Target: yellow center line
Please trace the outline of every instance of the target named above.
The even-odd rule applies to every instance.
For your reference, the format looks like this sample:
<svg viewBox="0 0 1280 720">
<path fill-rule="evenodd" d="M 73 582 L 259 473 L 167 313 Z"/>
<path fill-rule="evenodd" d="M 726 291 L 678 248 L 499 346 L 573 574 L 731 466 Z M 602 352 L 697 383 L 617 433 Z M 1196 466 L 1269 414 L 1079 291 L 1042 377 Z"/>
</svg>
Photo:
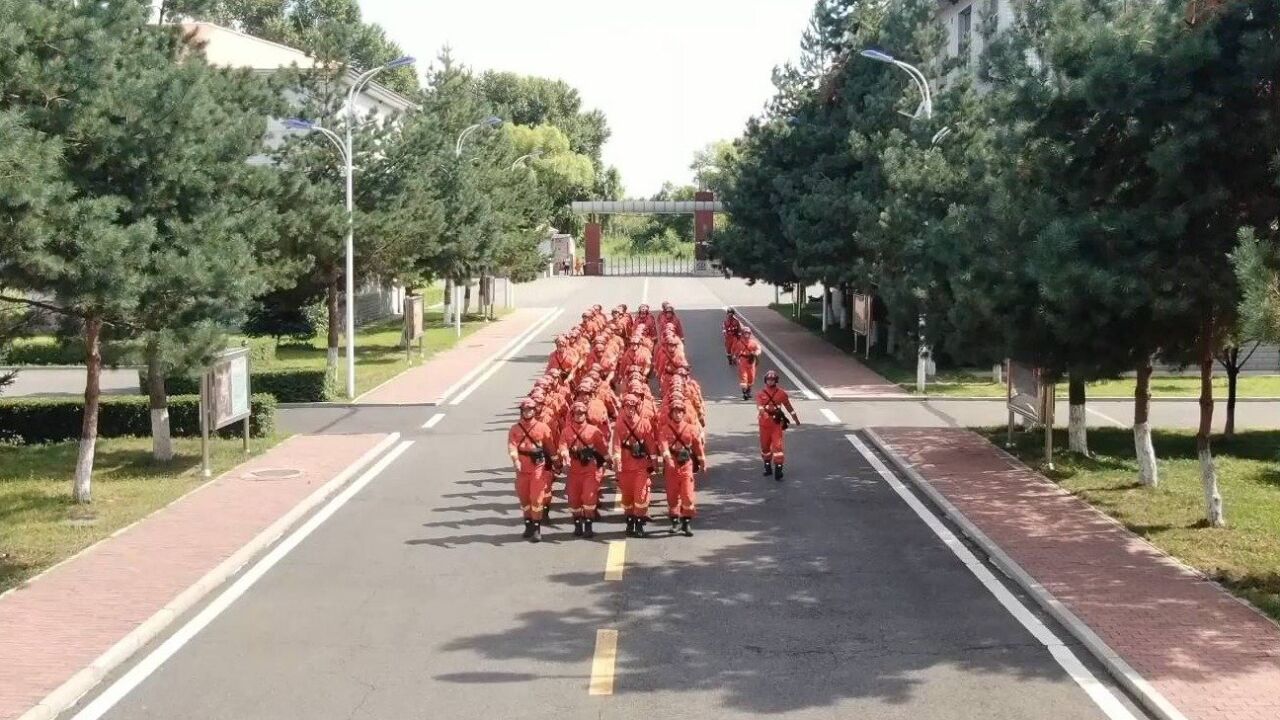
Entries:
<svg viewBox="0 0 1280 720">
<path fill-rule="evenodd" d="M 610 541 L 608 544 L 608 552 L 606 562 L 605 576 L 604 577 L 605 581 L 620 581 L 622 578 L 625 560 L 626 550 L 626 545 L 625 541 Z"/>
<path fill-rule="evenodd" d="M 595 650 L 592 665 L 592 672 L 588 695 L 593 696 L 612 695 L 614 682 L 618 635 L 618 630 L 600 628 L 597 632 Z"/>
</svg>

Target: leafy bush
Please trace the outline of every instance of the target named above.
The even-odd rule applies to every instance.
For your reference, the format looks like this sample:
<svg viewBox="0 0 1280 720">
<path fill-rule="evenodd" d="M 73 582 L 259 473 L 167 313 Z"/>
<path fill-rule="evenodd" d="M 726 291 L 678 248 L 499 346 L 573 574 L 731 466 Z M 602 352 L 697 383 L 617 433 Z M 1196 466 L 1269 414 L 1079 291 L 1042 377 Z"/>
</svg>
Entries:
<svg viewBox="0 0 1280 720">
<path fill-rule="evenodd" d="M 0 442 L 35 443 L 55 442 L 80 438 L 84 406 L 82 400 L 73 398 L 15 398 L 0 400 Z M 101 401 L 99 419 L 99 437 L 149 436 L 151 432 L 149 403 L 147 397 L 131 396 L 104 396 Z M 200 433 L 198 396 L 182 395 L 169 398 L 171 434 L 180 437 L 198 437 Z M 250 434 L 259 437 L 270 435 L 273 431 L 278 404 L 274 397 L 260 393 L 251 396 Z M 243 431 L 237 423 L 220 431 L 221 436 L 236 437 Z"/>
<path fill-rule="evenodd" d="M 255 394 L 261 393 L 273 396 L 278 403 L 324 402 L 330 395 L 325 370 L 295 369 L 268 369 L 266 370 L 251 370 L 250 388 Z M 172 395 L 199 395 L 199 377 L 179 376 L 166 379 L 166 391 Z M 140 373 L 140 392 L 145 395 L 147 391 L 147 378 L 145 373 Z"/>
<path fill-rule="evenodd" d="M 85 361 L 85 346 L 79 338 L 64 340 L 51 335 L 16 339 L 5 354 L 4 363 L 8 365 L 27 365 L 38 366 L 61 365 L 83 365 Z M 103 363 L 107 366 L 113 366 L 120 362 L 122 355 L 132 348 L 124 344 L 112 343 L 102 345 Z"/>
</svg>

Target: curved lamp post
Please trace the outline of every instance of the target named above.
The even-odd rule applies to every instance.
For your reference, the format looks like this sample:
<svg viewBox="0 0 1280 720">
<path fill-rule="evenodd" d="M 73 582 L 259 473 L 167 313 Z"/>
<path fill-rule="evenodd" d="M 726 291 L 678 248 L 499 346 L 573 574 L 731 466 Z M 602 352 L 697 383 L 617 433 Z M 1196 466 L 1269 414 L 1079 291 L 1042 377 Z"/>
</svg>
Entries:
<svg viewBox="0 0 1280 720">
<path fill-rule="evenodd" d="M 352 134 L 356 119 L 355 96 L 367 86 L 376 75 L 386 70 L 413 65 L 416 61 L 413 57 L 405 56 L 364 72 L 352 82 L 347 94 L 346 103 L 347 121 L 345 131 L 345 143 L 341 141 L 335 133 L 314 123 L 299 119 L 286 121 L 285 126 L 300 130 L 312 130 L 323 133 L 338 149 L 345 166 L 347 225 L 347 233 L 345 243 L 345 314 L 346 352 L 346 387 L 348 399 L 355 399 L 355 346 L 354 305 L 354 195 L 353 191 L 354 157 Z"/>
<path fill-rule="evenodd" d="M 466 128 L 459 135 L 455 144 L 455 157 L 461 157 L 463 146 L 467 138 L 478 130 L 497 127 L 503 123 L 502 118 L 492 114 L 481 121 Z M 450 304 L 453 310 L 456 335 L 461 337 L 461 328 L 462 310 L 461 306 L 462 292 L 455 281 L 453 291 L 455 296 Z"/>
<path fill-rule="evenodd" d="M 545 151 L 539 150 L 534 151 L 534 152 L 521 156 L 514 161 L 510 169 L 514 171 L 519 166 L 528 160 L 537 158 L 543 156 Z"/>
</svg>

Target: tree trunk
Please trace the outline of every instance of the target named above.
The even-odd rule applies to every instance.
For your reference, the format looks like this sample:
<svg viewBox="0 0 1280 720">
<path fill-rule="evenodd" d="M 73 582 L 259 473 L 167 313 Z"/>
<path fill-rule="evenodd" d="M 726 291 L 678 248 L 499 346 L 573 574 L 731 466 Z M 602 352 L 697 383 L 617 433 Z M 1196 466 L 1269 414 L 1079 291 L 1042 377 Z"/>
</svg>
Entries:
<svg viewBox="0 0 1280 720">
<path fill-rule="evenodd" d="M 1218 486 L 1216 471 L 1211 452 L 1211 435 L 1214 403 L 1212 383 L 1213 359 L 1211 334 L 1213 327 L 1212 322 L 1205 322 L 1200 343 L 1200 358 L 1201 392 L 1199 401 L 1200 409 L 1200 420 L 1196 440 L 1205 504 L 1206 521 L 1212 527 L 1225 527 L 1223 503 Z"/>
<path fill-rule="evenodd" d="M 158 345 L 154 341 L 149 344 L 147 351 L 149 405 L 154 459 L 161 462 L 167 462 L 173 459 L 169 413 L 165 383 L 165 373 L 160 358 Z"/>
<path fill-rule="evenodd" d="M 1069 450 L 1085 457 L 1090 457 L 1087 439 L 1086 385 L 1083 378 L 1072 372 L 1069 376 Z"/>
<path fill-rule="evenodd" d="M 326 299 L 328 320 L 327 339 L 326 372 L 330 379 L 334 380 L 336 376 L 339 354 L 339 345 L 342 321 L 339 308 L 339 286 L 338 279 L 335 275 L 330 277 L 327 290 Z"/>
<path fill-rule="evenodd" d="M 468 278 L 465 283 L 463 302 L 460 309 L 463 314 L 463 320 L 471 311 L 471 307 L 472 295 L 470 278 Z"/>
<path fill-rule="evenodd" d="M 1135 390 L 1134 417 L 1134 429 L 1135 455 L 1138 462 L 1140 484 L 1149 487 L 1158 487 L 1159 479 L 1156 458 L 1149 425 L 1150 381 L 1153 370 L 1150 359 L 1137 368 L 1137 380 Z"/>
<path fill-rule="evenodd" d="M 452 313 L 453 309 L 453 282 L 451 278 L 446 278 L 444 286 L 443 313 L 444 324 L 448 325 L 453 322 L 453 318 Z"/>
<path fill-rule="evenodd" d="M 1224 436 L 1229 439 L 1234 437 L 1235 431 L 1235 418 L 1238 381 L 1242 363 L 1239 362 L 1240 351 L 1239 347 L 1232 347 L 1227 354 L 1228 363 L 1225 363 L 1228 376 L 1228 394 Z"/>
<path fill-rule="evenodd" d="M 85 404 L 82 421 L 82 429 L 73 484 L 73 500 L 78 503 L 91 503 L 91 481 L 97 440 L 100 391 L 101 360 L 100 343 L 102 320 L 98 318 L 89 318 L 85 322 L 86 367 L 87 371 L 85 395 Z"/>
</svg>

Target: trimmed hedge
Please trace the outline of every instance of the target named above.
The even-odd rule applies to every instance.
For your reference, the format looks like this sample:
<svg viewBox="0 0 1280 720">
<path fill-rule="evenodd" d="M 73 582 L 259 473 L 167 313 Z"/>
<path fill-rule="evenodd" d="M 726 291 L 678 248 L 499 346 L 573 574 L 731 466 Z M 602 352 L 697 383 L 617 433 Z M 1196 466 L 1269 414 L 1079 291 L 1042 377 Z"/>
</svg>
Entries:
<svg viewBox="0 0 1280 720">
<path fill-rule="evenodd" d="M 273 396 L 277 402 L 290 403 L 323 402 L 331 397 L 327 389 L 326 374 L 324 370 L 280 369 L 266 369 L 264 370 L 251 370 L 250 388 L 255 394 L 261 393 Z M 166 379 L 166 390 L 171 395 L 199 395 L 199 381 L 198 377 L 179 376 Z M 147 395 L 147 381 L 145 372 L 140 372 L 140 394 Z"/>
<path fill-rule="evenodd" d="M 47 398 L 0 399 L 0 441 L 30 444 L 79 439 L 84 406 L 81 399 Z M 102 396 L 99 415 L 98 437 L 151 436 L 149 401 L 147 397 L 129 396 Z M 199 437 L 198 396 L 180 395 L 169 398 L 170 427 L 172 435 L 178 437 Z M 268 394 L 256 393 L 251 399 L 250 433 L 257 438 L 273 433 L 277 404 L 276 399 Z M 236 423 L 219 432 L 224 437 L 235 437 L 243 433 L 240 424 Z"/>
<path fill-rule="evenodd" d="M 6 365 L 55 366 L 72 365 L 84 365 L 86 352 L 83 342 L 76 338 L 64 340 L 49 336 L 16 339 L 6 352 L 3 362 Z M 109 367 L 114 366 L 121 361 L 126 349 L 111 343 L 103 347 L 103 365 Z"/>
</svg>

